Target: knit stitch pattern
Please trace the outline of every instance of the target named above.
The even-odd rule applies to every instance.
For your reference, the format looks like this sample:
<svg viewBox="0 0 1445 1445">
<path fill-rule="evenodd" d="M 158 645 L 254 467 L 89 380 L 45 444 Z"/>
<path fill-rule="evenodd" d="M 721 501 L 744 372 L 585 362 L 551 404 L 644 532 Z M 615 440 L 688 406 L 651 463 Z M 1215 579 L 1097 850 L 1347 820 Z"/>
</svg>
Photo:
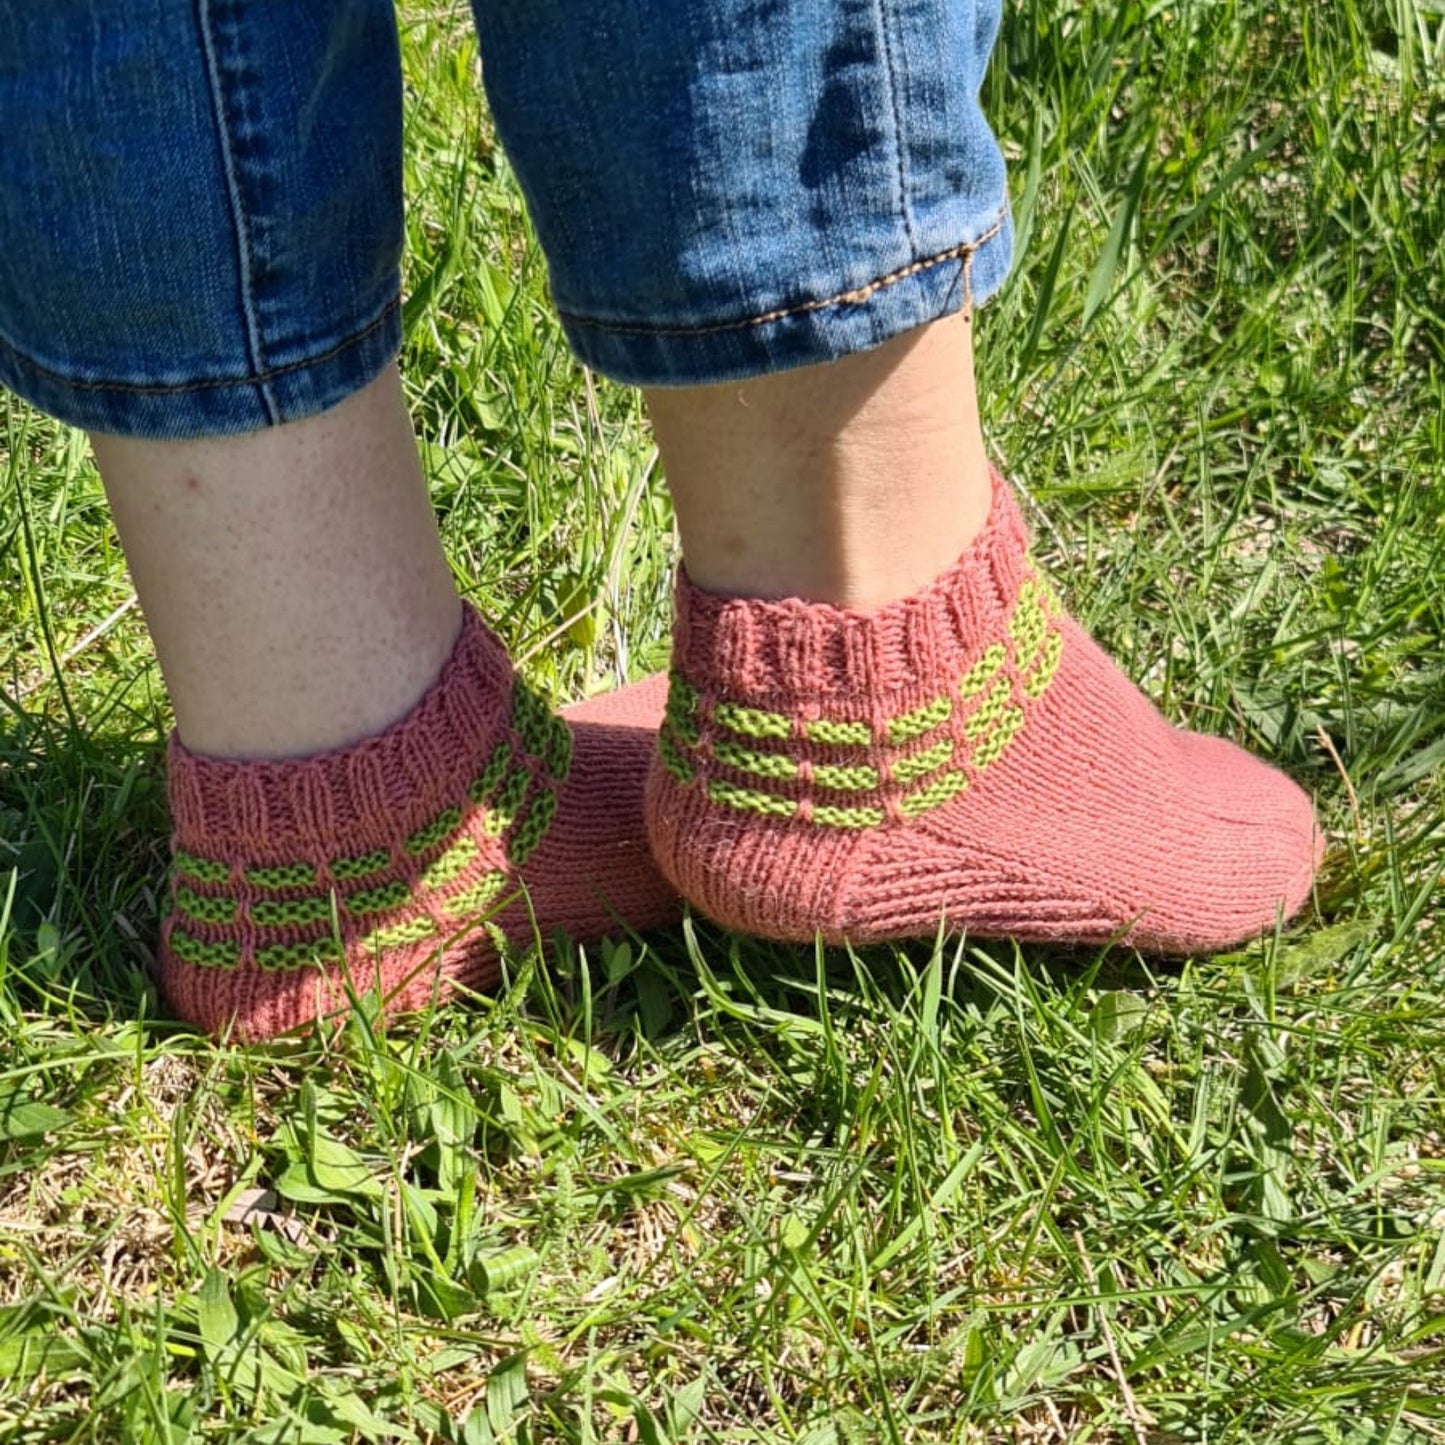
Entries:
<svg viewBox="0 0 1445 1445">
<path fill-rule="evenodd" d="M 168 787 L 174 823 L 172 884 L 160 949 L 161 984 L 176 1013 L 208 1030 L 256 1040 L 305 1025 L 348 1006 L 348 991 L 379 993 L 389 1013 L 417 1008 L 459 984 L 485 989 L 498 977 L 501 940 L 519 944 L 561 928 L 581 942 L 627 925 L 657 927 L 677 917 L 677 896 L 650 862 L 642 820 L 643 784 L 665 695 L 665 679 L 657 677 L 556 715 L 514 675 L 501 646 L 471 608 L 442 676 L 406 717 L 382 734 L 345 749 L 294 761 L 238 762 L 202 757 L 171 738 Z"/>
<path fill-rule="evenodd" d="M 1028 553 L 1027 532 L 1008 486 L 995 474 L 992 510 L 984 530 L 954 567 L 914 597 L 867 614 L 799 601 L 767 602 L 707 595 L 679 577 L 673 672 L 647 793 L 648 828 L 661 870 L 701 912 L 736 930 L 781 939 L 865 942 L 955 932 L 1072 944 L 1099 944 L 1122 938 L 1146 952 L 1184 954 L 1233 946 L 1291 916 L 1306 900 L 1322 848 L 1309 799 L 1290 779 L 1224 740 L 1188 734 L 1171 726 L 1067 614 Z"/>
</svg>

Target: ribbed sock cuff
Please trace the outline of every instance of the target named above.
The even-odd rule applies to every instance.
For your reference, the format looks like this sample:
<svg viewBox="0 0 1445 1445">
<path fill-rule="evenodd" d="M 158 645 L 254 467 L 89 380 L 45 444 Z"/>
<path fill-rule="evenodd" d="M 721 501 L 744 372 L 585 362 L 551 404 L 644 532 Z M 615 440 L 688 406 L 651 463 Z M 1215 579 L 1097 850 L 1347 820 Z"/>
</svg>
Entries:
<svg viewBox="0 0 1445 1445">
<path fill-rule="evenodd" d="M 986 525 L 953 566 L 915 595 L 867 613 L 797 600 L 772 602 L 719 596 L 702 591 L 680 572 L 676 590 L 675 665 L 686 678 L 706 677 L 714 690 L 784 711 L 834 700 L 868 698 L 870 708 L 893 709 L 894 700 L 943 676 L 962 674 L 980 639 L 1001 633 L 1027 572 L 1027 531 L 1008 485 L 994 473 L 992 506 Z"/>
</svg>

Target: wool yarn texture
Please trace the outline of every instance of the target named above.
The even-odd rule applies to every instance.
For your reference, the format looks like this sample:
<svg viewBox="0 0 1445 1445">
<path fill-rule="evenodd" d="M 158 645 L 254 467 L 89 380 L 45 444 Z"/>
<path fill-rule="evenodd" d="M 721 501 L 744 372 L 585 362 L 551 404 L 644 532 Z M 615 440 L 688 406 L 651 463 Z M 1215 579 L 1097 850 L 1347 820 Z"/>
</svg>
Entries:
<svg viewBox="0 0 1445 1445">
<path fill-rule="evenodd" d="M 259 1040 L 344 1012 L 356 996 L 374 995 L 388 1014 L 416 1009 L 462 985 L 483 990 L 498 979 L 502 948 L 562 931 L 585 942 L 627 926 L 646 929 L 676 920 L 680 903 L 650 859 L 641 815 L 645 780 L 667 687 L 661 676 L 555 714 L 514 673 L 499 641 L 468 606 L 458 640 L 438 680 L 407 716 L 383 733 L 343 749 L 299 760 L 244 762 L 197 756 L 173 736 L 169 748 L 168 793 L 174 823 L 172 880 L 159 957 L 161 988 L 177 1015 L 211 1032 Z"/>
<path fill-rule="evenodd" d="M 991 513 L 984 529 L 952 568 L 916 596 L 864 613 L 796 600 L 764 601 L 707 594 L 679 575 L 670 695 L 647 788 L 647 823 L 661 871 L 698 910 L 732 929 L 776 939 L 863 943 L 953 932 L 1084 946 L 1122 940 L 1146 952 L 1179 956 L 1229 947 L 1274 928 L 1306 902 L 1323 847 L 1309 798 L 1291 779 L 1228 741 L 1174 728 L 1066 612 L 1029 552 L 1026 528 L 1008 484 L 995 473 Z"/>
</svg>

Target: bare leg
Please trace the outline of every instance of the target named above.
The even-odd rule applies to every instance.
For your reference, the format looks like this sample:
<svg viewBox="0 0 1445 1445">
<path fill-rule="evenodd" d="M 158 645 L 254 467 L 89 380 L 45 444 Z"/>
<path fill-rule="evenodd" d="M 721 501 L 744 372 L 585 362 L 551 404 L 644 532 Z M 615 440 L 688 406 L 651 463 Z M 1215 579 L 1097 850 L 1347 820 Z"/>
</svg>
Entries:
<svg viewBox="0 0 1445 1445">
<path fill-rule="evenodd" d="M 952 563 L 987 521 L 992 491 L 974 390 L 971 321 L 960 314 L 843 360 L 732 385 L 648 391 L 646 395 L 679 521 L 689 576 L 705 591 L 766 598 L 793 596 L 855 608 L 872 608 L 914 593 Z"/>
<path fill-rule="evenodd" d="M 324 414 L 253 435 L 185 441 L 151 441 L 100 435 L 91 437 L 184 741 L 195 753 L 249 759 L 305 756 L 374 735 L 405 714 L 439 674 L 462 624 L 460 602 L 441 547 L 395 369 L 389 368 L 365 389 Z"/>
</svg>

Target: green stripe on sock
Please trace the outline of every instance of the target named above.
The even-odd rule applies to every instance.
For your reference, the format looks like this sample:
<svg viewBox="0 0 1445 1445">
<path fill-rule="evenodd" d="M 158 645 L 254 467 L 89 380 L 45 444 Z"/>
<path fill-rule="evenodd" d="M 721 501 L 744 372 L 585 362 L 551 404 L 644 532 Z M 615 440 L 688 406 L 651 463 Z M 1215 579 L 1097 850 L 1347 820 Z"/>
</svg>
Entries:
<svg viewBox="0 0 1445 1445">
<path fill-rule="evenodd" d="M 519 767 L 510 772 L 498 790 L 495 802 L 495 811 L 508 815 L 514 815 L 523 802 L 531 780 L 530 774 L 524 769 Z"/>
<path fill-rule="evenodd" d="M 1033 671 L 1024 679 L 1024 692 L 1030 699 L 1037 699 L 1046 691 L 1053 679 L 1062 656 L 1063 638 L 1059 631 L 1051 631 L 1044 643 Z"/>
<path fill-rule="evenodd" d="M 442 841 L 459 827 L 461 822 L 461 810 L 455 806 L 446 809 L 431 822 L 413 833 L 407 839 L 405 845 L 408 852 L 415 856 L 422 854 Z"/>
<path fill-rule="evenodd" d="M 996 761 L 1007 748 L 1024 722 L 1023 710 L 1016 706 L 1008 709 L 990 732 L 977 743 L 972 753 L 972 762 L 976 768 L 982 769 Z"/>
<path fill-rule="evenodd" d="M 950 760 L 954 754 L 955 744 L 952 738 L 945 738 L 927 749 L 901 758 L 891 766 L 892 779 L 901 784 L 909 783 L 937 769 Z"/>
<path fill-rule="evenodd" d="M 799 765 L 785 755 L 758 751 L 725 739 L 713 739 L 711 746 L 714 759 L 730 767 L 762 777 L 777 779 L 791 779 L 797 776 Z"/>
<path fill-rule="evenodd" d="M 751 738 L 787 738 L 792 735 L 793 723 L 789 717 L 729 702 L 721 702 L 714 708 L 713 717 L 715 722 L 735 733 Z"/>
<path fill-rule="evenodd" d="M 252 921 L 259 926 L 268 927 L 292 926 L 329 920 L 331 916 L 330 898 L 311 897 L 294 900 L 258 900 L 251 905 L 250 914 Z"/>
<path fill-rule="evenodd" d="M 178 929 L 173 929 L 170 938 L 170 950 L 183 961 L 196 967 L 233 969 L 238 966 L 240 955 L 239 947 L 234 941 L 208 942 Z"/>
<path fill-rule="evenodd" d="M 339 964 L 342 955 L 334 940 L 325 938 L 308 942 L 270 945 L 256 950 L 254 956 L 257 967 L 269 972 L 292 971 L 310 966 L 330 965 Z"/>
<path fill-rule="evenodd" d="M 697 716 L 700 701 L 699 694 L 677 671 L 670 673 L 669 691 L 664 712 L 665 719 L 679 739 L 689 746 L 696 746 L 699 739 Z"/>
<path fill-rule="evenodd" d="M 271 890 L 278 890 L 301 887 L 315 887 L 317 883 L 316 869 L 308 864 L 261 866 L 245 868 L 243 875 L 246 881 L 256 887 Z"/>
<path fill-rule="evenodd" d="M 484 875 L 481 880 L 467 888 L 442 900 L 441 909 L 448 917 L 465 917 L 479 914 L 485 911 L 506 886 L 508 881 L 508 875 L 502 871 L 494 870 Z"/>
<path fill-rule="evenodd" d="M 538 845 L 550 826 L 558 806 L 556 794 L 550 790 L 542 790 L 536 794 L 527 812 L 516 824 L 507 848 L 508 859 L 519 868 L 527 860 Z"/>
<path fill-rule="evenodd" d="M 555 781 L 564 783 L 569 775 L 573 751 L 573 739 L 570 727 L 560 717 L 550 716 L 542 757 L 545 764 Z"/>
<path fill-rule="evenodd" d="M 723 780 L 715 779 L 708 783 L 707 792 L 709 799 L 724 806 L 780 817 L 791 817 L 797 813 L 797 802 L 766 793 L 736 786 Z"/>
<path fill-rule="evenodd" d="M 1012 694 L 1012 682 L 1007 676 L 998 680 L 980 705 L 964 725 L 964 732 L 971 739 L 976 739 L 997 725 L 1009 708 Z"/>
<path fill-rule="evenodd" d="M 227 882 L 231 874 L 229 865 L 218 860 L 206 859 L 177 848 L 172 862 L 177 871 L 182 872 L 201 882 L 212 883 Z"/>
<path fill-rule="evenodd" d="M 811 821 L 826 826 L 847 829 L 865 829 L 879 826 L 883 822 L 884 814 L 881 809 L 865 807 L 837 807 L 819 804 L 811 810 Z"/>
<path fill-rule="evenodd" d="M 940 775 L 924 787 L 903 796 L 899 801 L 899 807 L 903 814 L 910 819 L 943 805 L 969 786 L 968 775 L 962 770 L 954 770 Z"/>
<path fill-rule="evenodd" d="M 178 885 L 174 893 L 174 901 L 177 908 L 193 921 L 215 924 L 229 924 L 234 922 L 238 905 L 234 898 L 199 895 L 183 885 Z"/>
<path fill-rule="evenodd" d="M 564 781 L 570 767 L 572 740 L 571 733 L 565 722 L 556 716 L 541 697 L 517 679 L 513 685 L 512 726 L 523 742 L 528 753 L 543 763 L 550 775 L 558 781 Z"/>
<path fill-rule="evenodd" d="M 372 913 L 384 912 L 399 906 L 407 901 L 412 893 L 405 880 L 396 879 L 371 890 L 360 891 L 349 895 L 343 900 L 347 909 L 351 914 L 360 916 Z"/>
<path fill-rule="evenodd" d="M 890 721 L 888 725 L 888 741 L 896 746 L 922 735 L 946 721 L 951 714 L 952 702 L 948 694 L 942 694 L 927 704 Z"/>
<path fill-rule="evenodd" d="M 880 782 L 880 775 L 877 769 L 868 764 L 846 765 L 817 764 L 812 767 L 812 779 L 818 786 L 841 791 L 865 791 L 876 789 Z"/>
<path fill-rule="evenodd" d="M 499 837 L 513 824 L 524 800 L 531 781 L 530 773 L 519 767 L 509 773 L 498 790 L 492 806 L 488 810 L 483 826 L 485 834 L 492 837 Z"/>
<path fill-rule="evenodd" d="M 1015 608 L 1008 625 L 1009 632 L 1015 643 L 1015 655 L 1022 669 L 1031 664 L 1048 628 L 1049 617 L 1037 581 L 1031 577 L 1022 585 Z"/>
<path fill-rule="evenodd" d="M 420 881 L 427 888 L 439 888 L 450 882 L 478 857 L 480 850 L 478 844 L 470 836 L 463 836 L 443 853 L 420 874 Z"/>
<path fill-rule="evenodd" d="M 658 750 L 665 769 L 680 783 L 686 784 L 692 781 L 695 776 L 695 770 L 685 758 L 673 739 L 671 725 L 664 725 L 658 735 Z"/>
<path fill-rule="evenodd" d="M 330 865 L 333 876 L 339 881 L 351 881 L 386 869 L 391 864 L 391 855 L 388 849 L 378 849 L 363 855 L 335 860 Z"/>
<path fill-rule="evenodd" d="M 983 692 L 992 681 L 994 676 L 1004 664 L 1007 656 L 1007 649 L 1003 644 L 996 642 L 989 647 L 965 674 L 958 686 L 958 692 L 966 703 Z"/>
<path fill-rule="evenodd" d="M 468 790 L 469 801 L 478 806 L 484 804 L 506 772 L 511 760 L 511 746 L 504 740 L 497 744 L 482 772 L 473 780 Z"/>
<path fill-rule="evenodd" d="M 361 947 L 366 953 L 420 942 L 438 934 L 439 930 L 434 921 L 427 916 L 405 921 L 376 930 L 362 940 Z"/>
<path fill-rule="evenodd" d="M 843 720 L 815 719 L 804 724 L 804 734 L 810 741 L 824 745 L 849 746 L 870 746 L 873 740 L 872 728 L 867 722 Z"/>
</svg>

